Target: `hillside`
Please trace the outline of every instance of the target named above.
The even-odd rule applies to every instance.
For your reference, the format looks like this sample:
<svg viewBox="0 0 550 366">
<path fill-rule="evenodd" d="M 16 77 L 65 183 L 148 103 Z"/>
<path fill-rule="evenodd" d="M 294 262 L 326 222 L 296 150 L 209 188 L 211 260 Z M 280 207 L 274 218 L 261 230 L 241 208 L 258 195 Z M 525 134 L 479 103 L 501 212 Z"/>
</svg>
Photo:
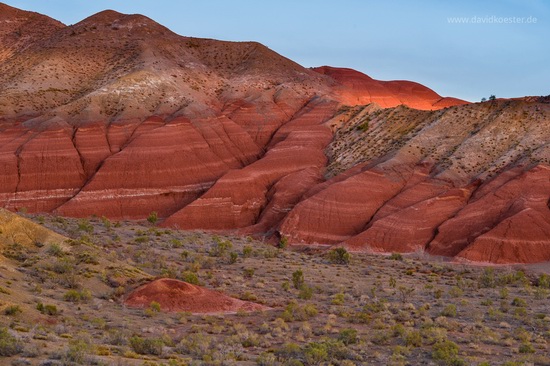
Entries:
<svg viewBox="0 0 550 366">
<path fill-rule="evenodd" d="M 453 98 L 442 97 L 423 85 L 408 81 L 380 81 L 353 70 L 325 66 L 309 70 L 255 42 L 228 42 L 180 36 L 144 16 L 103 11 L 68 27 L 47 17 L 2 5 L 0 73 L 0 206 L 13 210 L 49 212 L 72 217 L 104 216 L 114 219 L 144 219 L 155 211 L 166 227 L 194 230 L 200 229 L 284 240 L 296 245 L 344 245 L 353 250 L 380 252 L 417 251 L 494 263 L 549 261 L 549 167 L 548 104 L 545 98 L 529 98 L 472 104 Z"/>
</svg>

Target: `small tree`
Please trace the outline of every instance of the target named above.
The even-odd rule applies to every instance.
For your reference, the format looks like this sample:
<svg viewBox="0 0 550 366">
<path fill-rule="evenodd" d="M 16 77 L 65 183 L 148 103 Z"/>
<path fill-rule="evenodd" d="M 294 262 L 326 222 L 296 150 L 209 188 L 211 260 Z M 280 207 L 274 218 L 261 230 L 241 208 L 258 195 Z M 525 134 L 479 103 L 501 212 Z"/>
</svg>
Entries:
<svg viewBox="0 0 550 366">
<path fill-rule="evenodd" d="M 494 95 L 490 95 L 489 100 L 492 101 L 496 100 L 496 96 Z"/>
</svg>

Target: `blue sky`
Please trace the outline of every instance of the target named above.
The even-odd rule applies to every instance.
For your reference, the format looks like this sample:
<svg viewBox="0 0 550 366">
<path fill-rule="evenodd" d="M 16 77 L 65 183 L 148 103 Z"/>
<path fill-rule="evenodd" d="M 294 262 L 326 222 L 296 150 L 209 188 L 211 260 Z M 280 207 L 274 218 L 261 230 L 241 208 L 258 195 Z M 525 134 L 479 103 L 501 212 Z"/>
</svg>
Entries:
<svg viewBox="0 0 550 366">
<path fill-rule="evenodd" d="M 73 24 L 101 10 L 112 9 L 120 12 L 144 14 L 181 35 L 239 41 L 248 40 L 257 41 L 307 67 L 325 65 L 353 68 L 381 80 L 406 79 L 422 83 L 443 95 L 477 101 L 492 94 L 501 97 L 550 94 L 550 0 L 469 0 L 461 1 L 429 0 L 344 0 L 334 1 L 312 0 L 286 0 L 272 1 L 250 0 L 93 0 L 5 0 L 8 5 L 45 14 L 68 24 Z M 449 18 L 466 17 L 470 23 L 450 23 Z M 523 23 L 513 19 L 504 24 L 504 18 L 524 18 Z"/>
</svg>

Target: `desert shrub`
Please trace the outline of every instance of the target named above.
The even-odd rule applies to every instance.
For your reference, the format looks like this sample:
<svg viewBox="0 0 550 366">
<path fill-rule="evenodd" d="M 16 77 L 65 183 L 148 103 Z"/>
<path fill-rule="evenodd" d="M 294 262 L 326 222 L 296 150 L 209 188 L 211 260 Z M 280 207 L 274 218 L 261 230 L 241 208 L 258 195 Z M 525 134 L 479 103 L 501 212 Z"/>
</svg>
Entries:
<svg viewBox="0 0 550 366">
<path fill-rule="evenodd" d="M 232 249 L 233 245 L 231 241 L 222 239 L 217 236 L 214 236 L 213 239 L 214 243 L 211 246 L 209 251 L 209 255 L 213 257 L 221 257 L 225 256 L 230 249 Z"/>
<path fill-rule="evenodd" d="M 83 263 L 87 264 L 91 264 L 95 265 L 99 264 L 99 261 L 96 254 L 89 251 L 85 251 L 85 252 L 78 253 L 76 256 L 76 260 L 77 264 Z"/>
<path fill-rule="evenodd" d="M 518 298 L 517 297 L 513 299 L 511 303 L 512 306 L 521 307 L 526 307 L 527 305 L 526 301 L 524 299 Z"/>
<path fill-rule="evenodd" d="M 293 321 L 295 320 L 302 321 L 310 319 L 318 314 L 318 310 L 314 304 L 308 304 L 304 306 L 298 305 L 295 301 L 291 301 L 286 307 L 284 311 L 280 317 L 285 321 Z"/>
<path fill-rule="evenodd" d="M 158 302 L 154 301 L 153 300 L 150 304 L 149 308 L 154 312 L 160 312 L 161 310 L 161 306 Z"/>
<path fill-rule="evenodd" d="M 258 299 L 256 295 L 248 291 L 246 291 L 238 297 L 241 298 L 239 299 L 246 301 L 257 301 L 257 299 Z"/>
<path fill-rule="evenodd" d="M 201 358 L 214 348 L 214 340 L 209 336 L 202 333 L 196 333 L 185 336 L 175 348 L 175 351 L 181 354 L 188 354 L 194 357 Z"/>
<path fill-rule="evenodd" d="M 319 365 L 325 361 L 329 358 L 329 354 L 327 344 L 323 343 L 313 342 L 306 345 L 303 350 L 303 354 L 304 360 L 306 365 Z"/>
<path fill-rule="evenodd" d="M 10 334 L 7 328 L 0 328 L 0 356 L 9 357 L 18 354 L 23 351 L 23 346 L 21 342 L 17 338 Z"/>
<path fill-rule="evenodd" d="M 94 229 L 93 225 L 87 220 L 86 219 L 82 219 L 78 221 L 78 228 L 81 232 L 82 231 L 86 232 L 90 234 L 93 233 Z"/>
<path fill-rule="evenodd" d="M 414 330 L 407 332 L 405 335 L 405 345 L 409 347 L 421 347 L 422 345 L 422 336 L 420 332 L 415 330 Z"/>
<path fill-rule="evenodd" d="M 496 286 L 496 281 L 494 271 L 494 269 L 490 267 L 486 268 L 485 268 L 483 272 L 479 278 L 479 286 L 483 288 L 492 288 Z"/>
<path fill-rule="evenodd" d="M 290 359 L 294 358 L 295 359 L 300 357 L 302 352 L 301 348 L 298 344 L 289 342 L 290 343 L 286 343 L 280 348 L 275 352 L 275 354 L 279 359 L 283 360 Z"/>
<path fill-rule="evenodd" d="M 19 305 L 9 305 L 11 306 L 7 306 L 4 310 L 4 314 L 8 316 L 13 316 L 18 314 L 22 312 L 22 311 Z"/>
<path fill-rule="evenodd" d="M 456 317 L 457 315 L 457 310 L 456 305 L 452 304 L 448 304 L 441 312 L 442 317 L 443 316 L 450 317 Z"/>
<path fill-rule="evenodd" d="M 349 264 L 351 259 L 351 255 L 348 253 L 346 249 L 342 247 L 338 247 L 338 248 L 333 249 L 328 252 L 327 257 L 330 262 L 334 264 Z"/>
<path fill-rule="evenodd" d="M 274 366 L 279 365 L 276 358 L 274 354 L 270 352 L 264 352 L 260 354 L 256 360 L 256 364 L 259 366 Z"/>
<path fill-rule="evenodd" d="M 147 221 L 153 225 L 157 223 L 158 219 L 158 213 L 156 211 L 152 211 L 147 218 Z"/>
<path fill-rule="evenodd" d="M 138 336 L 134 336 L 129 339 L 130 346 L 136 353 L 144 355 L 155 355 L 159 356 L 162 355 L 162 350 L 164 343 L 162 339 L 156 338 L 143 338 Z"/>
<path fill-rule="evenodd" d="M 299 298 L 305 300 L 309 300 L 313 297 L 313 293 L 314 291 L 312 287 L 305 284 L 304 284 L 300 287 L 300 291 L 298 295 Z"/>
<path fill-rule="evenodd" d="M 305 281 L 303 271 L 300 269 L 299 269 L 292 273 L 292 280 L 293 284 L 296 289 L 300 289 L 303 285 Z"/>
<path fill-rule="evenodd" d="M 182 273 L 182 280 L 188 283 L 196 285 L 199 285 L 199 279 L 196 273 L 189 271 L 185 271 L 183 272 Z"/>
<path fill-rule="evenodd" d="M 368 118 L 366 121 L 362 123 L 357 126 L 357 129 L 363 132 L 365 132 L 367 131 L 369 127 L 369 123 Z"/>
<path fill-rule="evenodd" d="M 56 306 L 51 304 L 48 304 L 44 305 L 43 303 L 39 302 L 36 307 L 36 309 L 40 311 L 42 314 L 51 315 L 56 315 L 58 314 L 58 310 Z"/>
<path fill-rule="evenodd" d="M 68 361 L 73 362 L 77 364 L 84 364 L 86 360 L 88 354 L 90 353 L 91 349 L 90 343 L 82 339 L 75 339 L 69 341 L 69 345 L 64 358 Z"/>
<path fill-rule="evenodd" d="M 229 263 L 232 264 L 236 263 L 238 258 L 238 253 L 234 252 L 230 252 L 229 255 Z"/>
<path fill-rule="evenodd" d="M 461 297 L 462 297 L 464 293 L 462 289 L 461 288 L 457 286 L 453 286 L 449 291 L 449 295 L 454 298 Z"/>
<path fill-rule="evenodd" d="M 524 343 L 520 345 L 518 350 L 520 354 L 521 353 L 526 354 L 535 353 L 535 349 L 531 343 L 527 342 Z"/>
<path fill-rule="evenodd" d="M 107 217 L 103 216 L 99 219 L 101 219 L 102 223 L 107 230 L 110 230 L 112 226 L 112 224 L 110 220 Z"/>
<path fill-rule="evenodd" d="M 548 289 L 550 288 L 550 276 L 547 276 L 549 275 L 542 273 L 537 280 L 537 286 L 541 288 Z"/>
<path fill-rule="evenodd" d="M 253 251 L 252 247 L 248 245 L 245 245 L 242 250 L 242 255 L 244 258 L 248 258 L 252 255 L 252 251 Z"/>
<path fill-rule="evenodd" d="M 57 243 L 53 243 L 47 248 L 46 253 L 49 255 L 57 257 L 60 257 L 64 255 L 64 252 L 61 246 Z"/>
<path fill-rule="evenodd" d="M 334 305 L 343 305 L 345 302 L 345 294 L 343 293 L 338 293 L 334 295 L 331 302 Z"/>
<path fill-rule="evenodd" d="M 243 277 L 246 278 L 252 278 L 254 276 L 255 270 L 252 268 L 245 268 L 243 271 Z"/>
<path fill-rule="evenodd" d="M 277 245 L 278 248 L 283 249 L 287 247 L 288 245 L 288 238 L 283 236 L 282 236 L 279 241 Z"/>
<path fill-rule="evenodd" d="M 91 297 L 91 292 L 88 290 L 79 290 L 71 289 L 66 292 L 63 297 L 64 300 L 70 302 L 76 303 L 81 302 L 86 302 L 90 300 L 92 296 Z"/>
<path fill-rule="evenodd" d="M 29 258 L 29 254 L 27 249 L 22 245 L 19 243 L 12 243 L 8 245 L 7 245 L 2 252 L 3 255 L 8 258 L 16 260 L 21 262 L 26 260 Z"/>
<path fill-rule="evenodd" d="M 399 253 L 392 253 L 389 257 L 390 261 L 391 260 L 403 261 L 403 256 Z"/>
<path fill-rule="evenodd" d="M 352 328 L 347 328 L 341 330 L 338 335 L 338 340 L 342 342 L 345 346 L 358 343 L 359 339 L 357 330 Z"/>
<path fill-rule="evenodd" d="M 435 343 L 432 348 L 432 358 L 446 365 L 462 365 L 465 363 L 460 359 L 458 358 L 459 348 L 455 343 L 449 340 L 446 340 Z"/>
</svg>

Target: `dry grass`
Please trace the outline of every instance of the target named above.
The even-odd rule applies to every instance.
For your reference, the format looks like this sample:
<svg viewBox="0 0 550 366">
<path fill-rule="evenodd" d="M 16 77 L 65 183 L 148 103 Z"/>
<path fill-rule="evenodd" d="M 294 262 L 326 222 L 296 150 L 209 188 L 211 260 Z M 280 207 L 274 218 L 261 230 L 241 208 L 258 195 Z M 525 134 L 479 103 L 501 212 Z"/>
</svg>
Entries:
<svg viewBox="0 0 550 366">
<path fill-rule="evenodd" d="M 1 324 L 22 346 L 9 360 L 15 364 L 24 358 L 35 364 L 48 360 L 86 364 L 157 365 L 212 364 L 272 365 L 283 364 L 320 364 L 348 365 L 357 364 L 480 364 L 483 360 L 495 365 L 507 362 L 550 364 L 548 356 L 549 318 L 547 314 L 548 280 L 531 270 L 508 267 L 486 268 L 447 263 L 441 260 L 394 256 L 353 255 L 348 265 L 333 264 L 324 252 L 309 253 L 278 249 L 251 238 L 216 236 L 198 232 L 182 232 L 157 228 L 149 224 L 114 222 L 104 219 L 77 220 L 50 216 L 32 216 L 34 220 L 70 238 L 70 251 L 45 248 L 23 260 L 4 259 L 0 268 Z M 161 276 L 183 279 L 195 278 L 203 286 L 271 306 L 273 310 L 257 313 L 202 315 L 158 312 L 156 308 L 141 310 L 125 308 L 121 303 L 122 296 L 150 278 Z M 300 270 L 303 274 L 303 284 L 292 280 Z"/>
</svg>

